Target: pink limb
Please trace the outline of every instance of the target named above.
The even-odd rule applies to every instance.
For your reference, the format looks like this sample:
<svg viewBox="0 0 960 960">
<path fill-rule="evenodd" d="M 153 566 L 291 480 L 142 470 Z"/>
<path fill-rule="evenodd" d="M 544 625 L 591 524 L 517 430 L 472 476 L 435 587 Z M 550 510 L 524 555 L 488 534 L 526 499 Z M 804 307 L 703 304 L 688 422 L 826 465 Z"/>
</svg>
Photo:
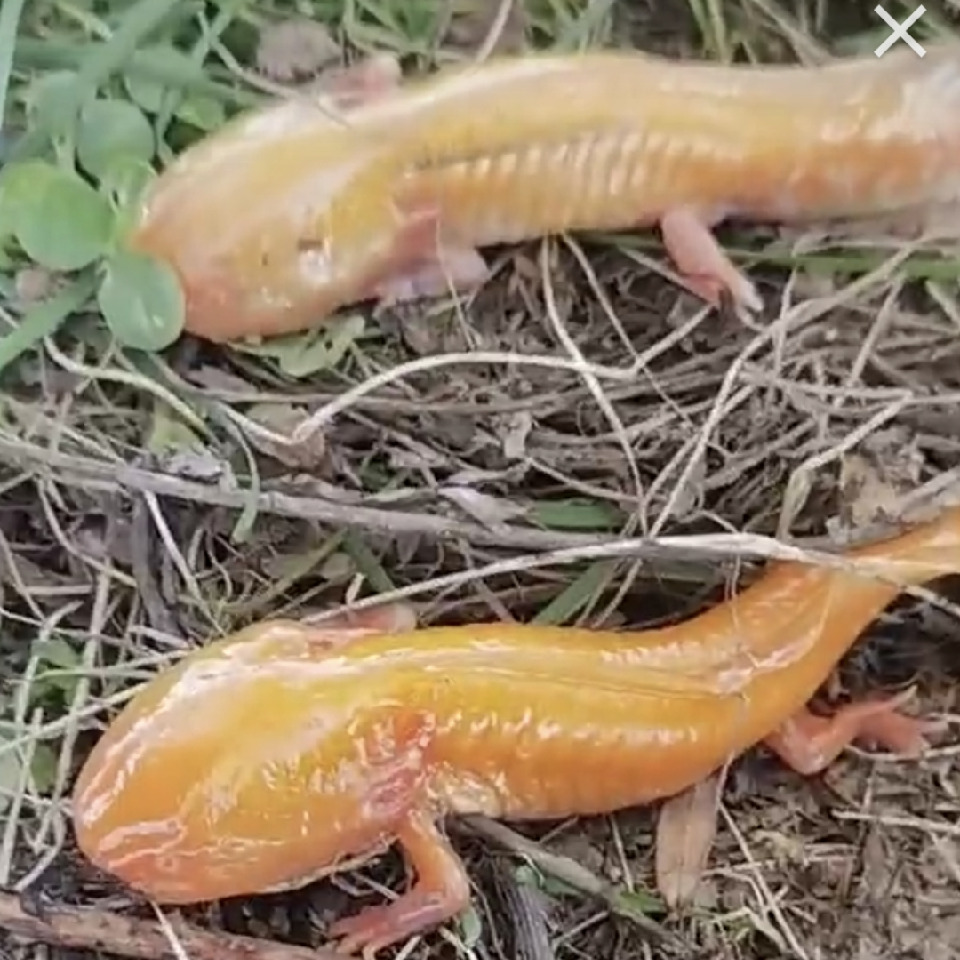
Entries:
<svg viewBox="0 0 960 960">
<path fill-rule="evenodd" d="M 369 295 L 385 305 L 392 305 L 476 288 L 487 279 L 489 272 L 486 262 L 477 250 L 445 243 L 442 238 L 442 211 L 438 206 L 425 202 L 417 202 L 399 211 L 400 220 L 389 237 L 385 238 L 379 251 L 373 255 L 362 282 Z"/>
<path fill-rule="evenodd" d="M 732 262 L 714 237 L 709 221 L 688 208 L 667 212 L 660 220 L 660 229 L 666 249 L 689 289 L 712 305 L 718 305 L 723 294 L 728 294 L 736 304 L 754 312 L 762 309 L 762 301 L 753 284 Z"/>
<path fill-rule="evenodd" d="M 416 873 L 416 881 L 410 889 L 388 905 L 366 908 L 354 916 L 341 919 L 330 927 L 330 937 L 339 940 L 336 950 L 347 955 L 361 952 L 366 957 L 409 937 L 429 930 L 453 918 L 467 907 L 470 901 L 470 885 L 463 863 L 426 810 L 413 810 L 397 830 L 397 839 L 407 862 Z"/>
<path fill-rule="evenodd" d="M 480 286 L 489 277 L 489 267 L 480 253 L 471 248 L 442 247 L 436 255 L 381 281 L 376 290 L 378 296 L 384 304 L 404 303 L 426 298 L 440 297 L 452 292 L 456 293 L 470 291 Z"/>
<path fill-rule="evenodd" d="M 375 101 L 397 89 L 403 75 L 397 58 L 390 54 L 383 53 L 365 58 L 345 67 L 332 67 L 322 73 L 317 85 L 319 92 L 332 98 L 338 108 L 358 106 Z"/>
<path fill-rule="evenodd" d="M 408 632 L 417 628 L 417 617 L 415 608 L 409 604 L 398 602 L 385 604 L 359 611 L 345 611 L 315 625 L 294 622 L 296 629 L 303 631 L 308 641 L 321 649 L 333 649 L 370 635 L 385 633 L 395 634 Z"/>
<path fill-rule="evenodd" d="M 861 701 L 843 706 L 831 717 L 817 716 L 805 709 L 792 717 L 764 741 L 789 767 L 802 774 L 811 775 L 821 772 L 831 764 L 847 746 L 856 741 L 870 742 L 900 756 L 917 757 L 930 747 L 927 736 L 938 725 L 901 713 L 898 709 L 908 696 L 902 695 Z"/>
</svg>

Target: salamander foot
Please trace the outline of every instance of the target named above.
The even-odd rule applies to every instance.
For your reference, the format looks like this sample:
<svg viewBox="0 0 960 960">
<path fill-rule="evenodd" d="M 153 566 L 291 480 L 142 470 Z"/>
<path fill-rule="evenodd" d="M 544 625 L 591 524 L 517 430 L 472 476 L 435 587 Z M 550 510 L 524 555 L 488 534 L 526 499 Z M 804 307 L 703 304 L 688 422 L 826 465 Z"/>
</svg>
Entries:
<svg viewBox="0 0 960 960">
<path fill-rule="evenodd" d="M 771 749 L 791 768 L 802 774 L 811 775 L 821 772 L 833 762 L 846 747 L 855 741 L 867 741 L 903 757 L 918 757 L 929 747 L 928 734 L 939 730 L 939 724 L 902 713 L 898 710 L 911 695 L 911 690 L 891 697 L 874 698 L 842 706 L 832 717 L 818 716 L 805 709 L 785 722 L 780 729 L 765 740 L 765 744 Z"/>
<path fill-rule="evenodd" d="M 751 281 L 735 266 L 714 237 L 709 220 L 689 209 L 677 209 L 669 212 L 660 218 L 660 228 L 665 247 L 688 288 L 713 306 L 719 306 L 723 292 L 728 294 L 735 305 L 753 312 L 760 312 L 763 302 Z"/>
<path fill-rule="evenodd" d="M 417 875 L 415 885 L 391 904 L 364 909 L 354 916 L 341 919 L 332 925 L 329 931 L 330 938 L 339 941 L 336 946 L 337 952 L 348 954 L 362 953 L 365 958 L 370 958 L 378 951 L 409 937 L 429 930 L 453 918 L 468 906 L 470 901 L 470 885 L 462 862 L 427 811 L 413 811 L 397 832 L 397 839 L 409 864 Z"/>
</svg>

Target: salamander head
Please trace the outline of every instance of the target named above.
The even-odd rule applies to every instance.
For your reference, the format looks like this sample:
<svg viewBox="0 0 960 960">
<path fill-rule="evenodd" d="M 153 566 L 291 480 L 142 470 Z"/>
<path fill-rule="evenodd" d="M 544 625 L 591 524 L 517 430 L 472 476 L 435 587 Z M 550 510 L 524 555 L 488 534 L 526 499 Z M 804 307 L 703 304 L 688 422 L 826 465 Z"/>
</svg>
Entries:
<svg viewBox="0 0 960 960">
<path fill-rule="evenodd" d="M 130 249 L 159 258 L 175 270 L 186 298 L 186 331 L 216 342 L 287 333 L 306 328 L 340 305 L 330 256 L 327 220 L 331 208 L 368 155 L 344 127 L 308 100 L 290 99 L 244 116 L 187 149 L 150 185 L 128 239 Z"/>
<path fill-rule="evenodd" d="M 298 250 L 296 227 L 268 220 L 268 211 L 257 211 L 254 203 L 244 211 L 203 209 L 202 204 L 189 199 L 181 210 L 162 215 L 146 212 L 128 239 L 128 249 L 160 260 L 175 273 L 184 301 L 184 331 L 213 342 L 226 342 L 251 337 L 278 335 L 304 328 L 316 313 L 323 313 L 322 280 L 315 290 L 303 282 L 309 275 L 302 268 L 312 266 L 323 247 Z"/>
<path fill-rule="evenodd" d="M 417 767 L 415 753 L 398 753 L 397 743 L 412 744 L 407 716 L 384 711 L 370 682 L 362 682 L 359 668 L 335 650 L 318 653 L 294 633 L 286 636 L 220 642 L 192 655 L 142 688 L 95 746 L 77 780 L 72 804 L 79 849 L 97 866 L 161 903 L 188 903 L 279 888 L 320 873 L 326 865 L 377 845 L 408 799 Z"/>
</svg>

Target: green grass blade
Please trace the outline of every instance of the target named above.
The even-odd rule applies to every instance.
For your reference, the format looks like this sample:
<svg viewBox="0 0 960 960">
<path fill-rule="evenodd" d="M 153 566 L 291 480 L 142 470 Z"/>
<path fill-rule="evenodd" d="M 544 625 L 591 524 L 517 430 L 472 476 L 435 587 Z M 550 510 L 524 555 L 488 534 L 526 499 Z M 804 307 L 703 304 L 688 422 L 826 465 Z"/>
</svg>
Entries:
<svg viewBox="0 0 960 960">
<path fill-rule="evenodd" d="M 92 295 L 96 287 L 96 278 L 92 275 L 86 275 L 52 297 L 32 307 L 26 311 L 17 327 L 0 339 L 0 373 L 24 353 L 46 337 L 55 333 L 70 315 L 82 307 Z"/>
<path fill-rule="evenodd" d="M 10 78 L 13 70 L 14 54 L 17 42 L 18 27 L 25 0 L 5 0 L 0 6 L 0 128 L 5 124 L 5 107 L 7 102 Z"/>
</svg>

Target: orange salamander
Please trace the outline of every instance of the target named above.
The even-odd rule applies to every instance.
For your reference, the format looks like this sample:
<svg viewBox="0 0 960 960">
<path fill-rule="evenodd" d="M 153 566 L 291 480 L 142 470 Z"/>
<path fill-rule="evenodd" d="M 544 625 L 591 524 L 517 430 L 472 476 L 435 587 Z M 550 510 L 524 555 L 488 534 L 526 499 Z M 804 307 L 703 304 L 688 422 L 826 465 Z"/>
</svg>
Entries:
<svg viewBox="0 0 960 960">
<path fill-rule="evenodd" d="M 417 879 L 396 901 L 340 919 L 329 931 L 342 952 L 373 951 L 443 923 L 468 905 L 471 890 L 463 864 L 437 825 L 445 815 L 477 815 L 516 820 L 552 819 L 614 811 L 678 794 L 761 741 L 799 772 L 819 772 L 857 738 L 909 756 L 925 749 L 930 723 L 900 713 L 901 695 L 846 704 L 831 717 L 813 715 L 805 705 L 862 631 L 901 591 L 878 576 L 916 585 L 960 569 L 960 507 L 889 540 L 851 549 L 846 557 L 867 564 L 868 573 L 780 561 L 734 598 L 677 625 L 634 633 L 509 623 L 413 629 L 408 622 L 390 629 L 358 624 L 351 632 L 279 619 L 262 623 L 198 649 L 140 689 L 92 750 L 75 785 L 73 813 L 78 844 L 90 861 L 161 903 L 180 904 L 293 888 L 373 856 L 397 841 Z"/>
<path fill-rule="evenodd" d="M 396 61 L 378 56 L 344 69 L 322 97 L 294 96 L 242 115 L 180 155 L 153 183 L 130 237 L 131 247 L 166 260 L 178 272 L 186 297 L 186 331 L 214 341 L 290 333 L 314 326 L 343 306 L 367 300 L 391 303 L 476 289 L 489 274 L 479 248 L 568 232 L 629 230 L 658 224 L 667 251 L 688 288 L 715 304 L 724 293 L 748 310 L 763 305 L 754 286 L 721 249 L 711 229 L 726 217 L 781 222 L 879 215 L 926 208 L 960 194 L 960 44 L 942 43 L 920 58 L 907 48 L 813 67 L 708 64 L 624 51 L 504 56 L 474 66 L 450 65 L 429 76 L 401 78 Z"/>
</svg>

